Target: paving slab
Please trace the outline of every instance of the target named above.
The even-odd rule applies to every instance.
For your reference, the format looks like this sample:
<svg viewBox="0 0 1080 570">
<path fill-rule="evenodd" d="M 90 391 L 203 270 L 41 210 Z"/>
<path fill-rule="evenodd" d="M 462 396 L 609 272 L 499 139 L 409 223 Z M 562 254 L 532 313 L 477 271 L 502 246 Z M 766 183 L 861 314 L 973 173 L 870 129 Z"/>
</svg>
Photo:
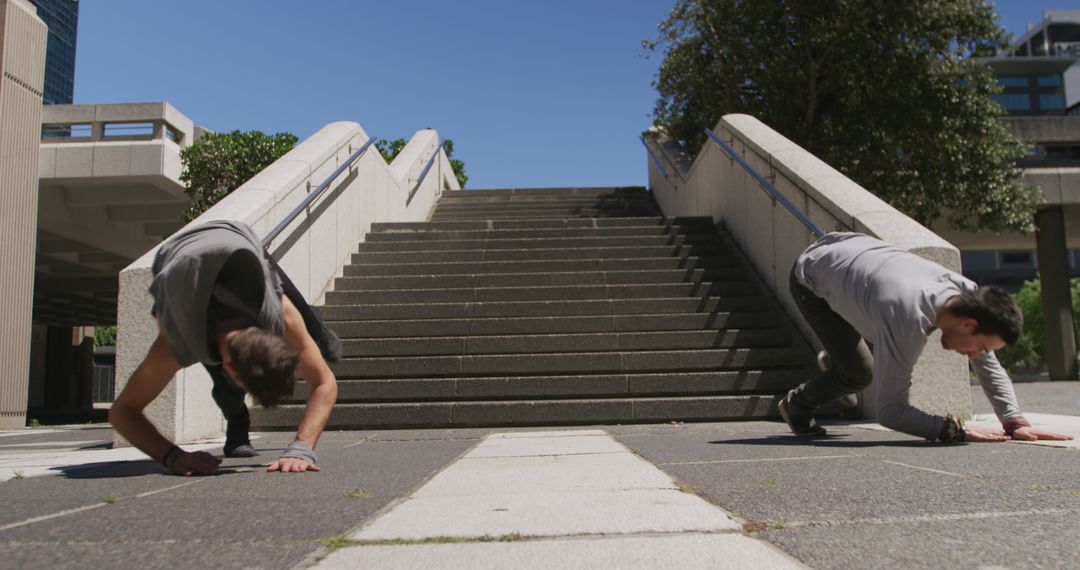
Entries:
<svg viewBox="0 0 1080 570">
<path fill-rule="evenodd" d="M 742 570 L 746 569 L 771 570 L 806 568 L 801 563 L 784 555 L 763 541 L 736 534 L 700 534 L 688 535 L 633 537 L 600 537 L 493 543 L 486 543 L 368 546 L 344 548 L 333 553 L 321 562 L 318 567 L 328 569 L 372 568 L 410 570 L 418 568 L 439 569 L 545 569 L 584 570 L 675 567 L 681 570 Z"/>
<path fill-rule="evenodd" d="M 358 541 L 407 539 L 420 540 L 441 537 L 478 537 L 517 534 L 528 536 L 557 536 L 583 534 L 622 534 L 660 532 L 709 532 L 741 529 L 725 512 L 674 486 L 668 477 L 599 430 L 493 434 L 403 502 L 349 537 Z M 538 458 L 575 459 L 570 463 L 546 468 L 550 477 L 545 484 L 536 479 Z M 585 475 L 591 472 L 610 473 L 617 468 L 621 476 L 588 480 Z M 485 467 L 488 471 L 482 481 L 468 481 Z"/>
<path fill-rule="evenodd" d="M 1072 568 L 1080 557 L 1080 479 L 1080 458 L 1074 450 L 1011 443 L 940 445 L 878 427 L 826 423 L 831 437 L 814 439 L 792 437 L 782 423 L 743 422 L 735 423 L 621 427 L 617 439 L 708 500 L 733 513 L 753 536 L 763 537 L 814 568 L 905 568 L 931 566 L 957 568 Z"/>
<path fill-rule="evenodd" d="M 320 549 L 324 540 L 343 535 L 401 497 L 410 493 L 446 464 L 476 443 L 476 439 L 430 437 L 421 441 L 402 435 L 393 441 L 372 441 L 370 432 L 326 432 L 319 444 L 321 472 L 302 474 L 267 473 L 264 468 L 292 438 L 292 433 L 263 433 L 253 442 L 262 455 L 252 459 L 225 459 L 221 474 L 208 477 L 182 477 L 166 474 L 160 466 L 147 460 L 108 463 L 60 472 L 60 476 L 27 478 L 0 483 L 0 557 L 15 567 L 97 567 L 114 568 L 175 567 L 179 564 L 223 568 L 290 568 Z"/>
</svg>

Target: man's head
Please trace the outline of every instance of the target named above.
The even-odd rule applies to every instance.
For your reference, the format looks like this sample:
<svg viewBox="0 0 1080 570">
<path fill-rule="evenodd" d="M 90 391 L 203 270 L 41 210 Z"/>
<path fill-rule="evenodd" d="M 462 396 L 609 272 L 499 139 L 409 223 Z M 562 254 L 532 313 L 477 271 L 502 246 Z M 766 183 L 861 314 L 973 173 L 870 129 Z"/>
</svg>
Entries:
<svg viewBox="0 0 1080 570">
<path fill-rule="evenodd" d="M 974 291 L 965 292 L 949 300 L 944 311 L 950 317 L 942 327 L 942 347 L 976 358 L 981 353 L 995 351 L 1015 343 L 1022 333 L 1023 327 L 1023 317 L 1019 308 L 1007 292 L 997 286 L 984 286 Z"/>
<path fill-rule="evenodd" d="M 257 327 L 248 327 L 226 335 L 224 340 L 223 365 L 235 382 L 253 396 L 258 403 L 265 407 L 274 407 L 282 398 L 291 395 L 295 381 L 299 356 L 281 337 Z"/>
</svg>

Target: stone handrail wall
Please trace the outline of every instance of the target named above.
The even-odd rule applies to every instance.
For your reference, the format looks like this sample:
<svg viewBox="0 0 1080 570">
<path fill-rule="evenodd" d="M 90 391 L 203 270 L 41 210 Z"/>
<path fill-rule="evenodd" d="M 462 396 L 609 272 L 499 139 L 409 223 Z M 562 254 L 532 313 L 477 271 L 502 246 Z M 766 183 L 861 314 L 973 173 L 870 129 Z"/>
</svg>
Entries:
<svg viewBox="0 0 1080 570">
<path fill-rule="evenodd" d="M 437 162 L 408 206 L 405 201 L 417 178 L 413 177 L 439 147 L 437 132 L 430 130 L 418 131 L 390 166 L 373 145 L 349 168 L 272 243 L 269 250 L 309 302 L 319 303 L 373 222 L 421 221 L 426 220 L 443 190 L 459 190 L 445 153 L 440 151 Z M 369 137 L 357 123 L 338 122 L 327 125 L 190 223 L 196 225 L 223 219 L 241 221 L 253 227 L 257 235 L 265 235 L 346 159 L 366 142 Z M 146 409 L 146 415 L 165 436 L 179 443 L 220 436 L 225 423 L 211 397 L 211 380 L 200 364 L 180 371 L 162 394 Z M 152 302 L 148 292 L 156 246 L 121 272 L 118 311 L 117 394 L 148 351 L 158 331 L 150 313 Z"/>
<path fill-rule="evenodd" d="M 788 289 L 789 272 L 797 256 L 814 240 L 813 234 L 787 210 L 768 195 L 748 173 L 711 140 L 692 161 L 678 145 L 661 137 L 647 142 L 661 161 L 670 166 L 666 179 L 648 158 L 650 187 L 665 216 L 711 216 L 715 222 L 725 226 L 761 278 L 812 345 L 821 346 L 796 307 Z M 871 235 L 960 272 L 959 250 L 934 233 L 909 218 L 816 157 L 750 115 L 732 114 L 722 118 L 713 131 L 824 231 L 855 231 Z M 967 365 L 963 357 L 940 348 L 940 332 L 933 333 L 915 369 L 910 403 L 930 413 L 950 412 L 967 417 L 971 412 Z M 872 416 L 876 408 L 876 394 L 873 386 L 864 393 L 864 409 Z"/>
</svg>

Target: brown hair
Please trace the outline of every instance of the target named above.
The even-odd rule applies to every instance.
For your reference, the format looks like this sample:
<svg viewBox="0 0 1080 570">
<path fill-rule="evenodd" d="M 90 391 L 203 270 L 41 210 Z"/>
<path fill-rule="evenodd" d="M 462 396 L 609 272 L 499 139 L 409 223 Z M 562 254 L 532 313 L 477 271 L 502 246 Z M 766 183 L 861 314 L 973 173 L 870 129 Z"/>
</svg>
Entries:
<svg viewBox="0 0 1080 570">
<path fill-rule="evenodd" d="M 1014 345 L 1023 331 L 1023 315 L 1017 304 L 1003 288 L 985 284 L 976 290 L 962 293 L 948 306 L 948 310 L 956 316 L 974 319 L 977 323 L 974 333 L 999 336 L 1007 345 Z"/>
<path fill-rule="evenodd" d="M 241 330 L 227 341 L 226 348 L 239 379 L 248 393 L 262 406 L 268 408 L 276 406 L 281 399 L 292 394 L 300 355 L 286 343 L 283 338 L 258 327 L 249 327 Z"/>
</svg>

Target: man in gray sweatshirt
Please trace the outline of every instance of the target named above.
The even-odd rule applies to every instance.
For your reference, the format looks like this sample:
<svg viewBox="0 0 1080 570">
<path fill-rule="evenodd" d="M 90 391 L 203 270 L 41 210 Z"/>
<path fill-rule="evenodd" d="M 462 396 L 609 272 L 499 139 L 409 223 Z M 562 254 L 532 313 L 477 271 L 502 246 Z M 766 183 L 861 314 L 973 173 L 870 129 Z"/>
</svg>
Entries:
<svg viewBox="0 0 1080 570">
<path fill-rule="evenodd" d="M 789 392 L 778 406 L 782 416 L 796 435 L 825 435 L 825 430 L 816 424 L 813 414 L 818 407 L 878 383 L 877 420 L 884 426 L 933 441 L 1003 441 L 1010 438 L 1026 440 L 1072 438 L 1035 429 L 1023 418 L 1009 377 L 993 353 L 1018 339 L 1024 321 L 1018 307 L 1004 290 L 992 286 L 978 287 L 975 283 L 935 263 L 864 234 L 832 232 L 815 242 L 798 257 L 791 272 L 790 287 L 794 300 L 828 352 L 831 368 Z M 933 330 L 940 329 L 943 348 L 966 355 L 1003 426 L 1003 431 L 964 426 L 959 417 L 932 415 L 909 405 L 909 393 L 913 368 Z"/>
<path fill-rule="evenodd" d="M 291 394 L 297 375 L 310 385 L 310 396 L 295 440 L 267 470 L 286 472 L 317 471 L 315 449 L 337 397 L 336 378 L 326 362 L 340 356 L 340 342 L 304 301 L 262 246 L 259 239 L 247 225 L 229 221 L 213 221 L 180 232 L 161 245 L 155 257 L 150 293 L 154 299 L 153 313 L 158 323 L 158 337 L 110 409 L 109 420 L 120 435 L 172 471 L 183 475 L 215 473 L 221 460 L 205 452 L 188 453 L 164 438 L 145 416 L 142 410 L 158 396 L 179 369 L 201 362 L 210 372 L 214 385 L 212 395 L 228 421 L 225 455 L 248 456 L 256 454 L 248 440 L 248 412 L 244 399 L 246 392 L 268 408 Z"/>
</svg>

